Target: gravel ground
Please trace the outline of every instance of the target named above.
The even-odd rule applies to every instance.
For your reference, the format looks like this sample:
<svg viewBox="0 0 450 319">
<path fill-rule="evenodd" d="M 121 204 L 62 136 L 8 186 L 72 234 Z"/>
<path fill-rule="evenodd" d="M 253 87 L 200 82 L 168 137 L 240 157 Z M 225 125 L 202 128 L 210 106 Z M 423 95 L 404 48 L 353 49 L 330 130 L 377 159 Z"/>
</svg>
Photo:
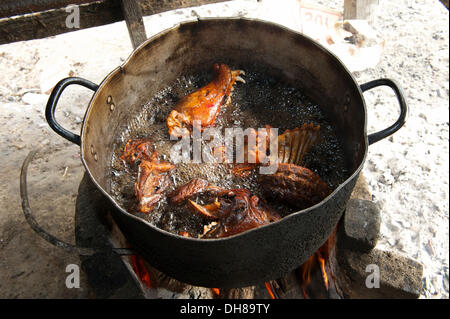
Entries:
<svg viewBox="0 0 450 319">
<path fill-rule="evenodd" d="M 354 74 L 360 84 L 370 80 L 385 77 L 397 80 L 403 88 L 410 107 L 410 112 L 406 125 L 392 137 L 370 146 L 367 161 L 363 172 L 368 181 L 373 200 L 380 205 L 382 214 L 381 237 L 378 247 L 382 249 L 400 252 L 421 262 L 424 266 L 422 298 L 449 298 L 449 292 L 449 138 L 449 12 L 439 1 L 406 1 L 381 1 L 375 19 L 374 29 L 386 41 L 383 55 L 376 68 Z M 377 89 L 365 93 L 368 110 L 368 132 L 374 132 L 395 121 L 398 112 L 395 99 L 388 89 Z"/>
<path fill-rule="evenodd" d="M 371 146 L 363 172 L 368 182 L 374 201 L 379 204 L 382 212 L 382 236 L 378 244 L 379 248 L 396 252 L 418 260 L 424 265 L 422 298 L 448 298 L 449 231 L 448 208 L 449 154 L 449 13 L 438 0 L 418 1 L 411 0 L 391 1 L 381 0 L 374 17 L 374 28 L 385 43 L 383 55 L 377 67 L 354 73 L 359 84 L 375 79 L 385 77 L 397 80 L 404 89 L 411 110 L 406 125 L 393 136 Z M 56 216 L 44 224 L 51 229 L 60 228 L 58 234 L 69 241 L 73 238 L 73 219 L 72 214 L 77 185 L 84 171 L 78 157 L 78 148 L 64 141 L 50 130 L 44 120 L 43 111 L 48 92 L 57 81 L 69 75 L 81 76 L 98 83 L 114 68 L 122 63 L 132 50 L 124 22 L 111 25 L 69 33 L 46 39 L 15 43 L 0 46 L 0 65 L 3 75 L 0 79 L 0 135 L 3 142 L 0 151 L 4 164 L 0 170 L 0 197 L 3 203 L 0 208 L 0 297 L 87 297 L 87 290 L 69 291 L 64 287 L 65 265 L 78 262 L 76 258 L 61 254 L 36 237 L 23 221 L 18 194 L 18 175 L 20 164 L 30 149 L 39 144 L 45 145 L 47 151 L 39 165 L 35 165 L 35 190 L 32 195 L 32 207 L 42 205 L 38 212 L 45 221 L 45 208 Z M 258 12 L 258 3 L 254 0 L 237 0 L 230 3 L 209 5 L 201 8 L 178 10 L 145 18 L 148 37 L 179 21 L 198 16 L 231 16 L 240 15 L 254 17 Z M 398 109 L 394 94 L 386 87 L 365 92 L 368 109 L 368 131 L 374 132 L 386 127 L 396 120 Z M 90 97 L 90 92 L 82 88 L 69 88 L 61 100 L 57 118 L 68 128 L 77 131 Z M 342 11 L 344 1 L 321 0 L 316 2 Z M 50 204 L 54 193 L 60 194 L 58 203 Z M 39 173 L 45 173 L 46 179 L 38 180 Z"/>
</svg>

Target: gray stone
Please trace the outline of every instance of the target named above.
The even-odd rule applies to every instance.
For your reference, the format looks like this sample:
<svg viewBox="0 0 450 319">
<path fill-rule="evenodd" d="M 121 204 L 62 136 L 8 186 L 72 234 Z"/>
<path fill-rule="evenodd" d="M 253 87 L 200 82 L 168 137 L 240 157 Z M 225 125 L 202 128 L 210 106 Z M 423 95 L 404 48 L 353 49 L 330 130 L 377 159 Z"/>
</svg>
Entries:
<svg viewBox="0 0 450 319">
<path fill-rule="evenodd" d="M 379 236 L 381 219 L 379 210 L 376 204 L 371 201 L 359 199 L 350 199 L 345 210 L 344 217 L 339 229 L 339 244 L 346 249 L 363 252 L 368 252 L 376 246 Z"/>
<path fill-rule="evenodd" d="M 390 252 L 375 249 L 368 253 L 362 253 L 349 250 L 342 250 L 338 251 L 337 256 L 339 270 L 337 278 L 338 285 L 343 292 L 346 298 L 364 299 L 369 298 L 398 299 L 415 299 L 419 297 L 422 290 L 422 283 L 423 265 L 416 261 Z"/>
<path fill-rule="evenodd" d="M 367 182 L 363 174 L 360 174 L 358 178 L 350 198 L 360 199 L 371 200 L 372 198 Z"/>
<path fill-rule="evenodd" d="M 22 97 L 22 101 L 27 104 L 32 105 L 41 106 L 45 105 L 47 101 L 49 96 L 45 94 L 41 94 L 37 93 L 27 92 Z"/>
</svg>

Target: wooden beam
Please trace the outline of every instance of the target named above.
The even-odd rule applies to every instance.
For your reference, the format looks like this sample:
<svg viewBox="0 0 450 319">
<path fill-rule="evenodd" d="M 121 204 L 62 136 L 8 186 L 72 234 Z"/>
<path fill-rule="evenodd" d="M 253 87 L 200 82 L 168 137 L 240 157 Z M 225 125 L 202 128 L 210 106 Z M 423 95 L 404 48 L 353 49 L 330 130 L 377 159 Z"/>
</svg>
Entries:
<svg viewBox="0 0 450 319">
<path fill-rule="evenodd" d="M 141 7 L 136 0 L 121 0 L 123 14 L 126 22 L 133 48 L 134 49 L 147 39 L 145 28 L 142 16 L 142 12 Z"/>
<path fill-rule="evenodd" d="M 39 12 L 55 9 L 59 9 L 67 6 L 71 4 L 76 5 L 84 4 L 96 1 L 94 0 L 2 0 L 0 6 L 0 18 L 11 17 L 13 16 Z"/>
<path fill-rule="evenodd" d="M 7 19 L 0 19 L 0 44 L 2 44 L 25 40 L 38 39 L 50 36 L 78 30 L 77 28 L 69 28 L 66 24 L 66 20 L 69 14 L 64 8 L 47 11 L 19 16 Z M 80 20 L 80 29 L 82 29 L 99 26 L 112 23 L 123 20 L 120 4 L 118 1 L 100 1 L 79 6 Z"/>
<path fill-rule="evenodd" d="M 66 12 L 64 8 L 56 8 L 47 11 L 7 18 L 0 19 L 0 44 L 43 38 L 55 35 L 79 30 L 79 29 L 66 27 L 66 19 L 70 13 Z M 124 20 L 124 17 L 120 0 L 101 0 L 85 4 L 85 0 L 79 0 L 84 3 L 79 5 L 80 21 L 80 29 L 94 27 L 112 23 Z M 220 2 L 224 2 L 226 0 L 139 0 L 139 4 L 143 15 L 151 15 L 170 10 Z M 68 0 L 42 0 L 49 8 L 50 4 L 65 3 Z M 34 0 L 20 0 L 31 2 Z M 76 0 L 71 0 L 73 4 Z M 14 13 L 12 10 L 7 12 Z M 3 7 L 3 2 L 0 7 Z"/>
<path fill-rule="evenodd" d="M 171 10 L 197 6 L 214 3 L 224 2 L 228 0 L 155 0 L 139 0 L 139 3 L 142 9 L 144 16 L 149 15 L 155 14 Z"/>
</svg>

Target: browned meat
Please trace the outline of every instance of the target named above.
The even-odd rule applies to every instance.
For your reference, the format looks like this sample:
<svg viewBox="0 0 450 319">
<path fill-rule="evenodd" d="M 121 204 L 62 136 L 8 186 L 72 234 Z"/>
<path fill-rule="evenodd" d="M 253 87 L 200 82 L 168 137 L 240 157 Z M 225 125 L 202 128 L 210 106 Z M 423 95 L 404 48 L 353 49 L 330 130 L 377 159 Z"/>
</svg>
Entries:
<svg viewBox="0 0 450 319">
<path fill-rule="evenodd" d="M 185 201 L 187 198 L 199 193 L 206 191 L 209 185 L 208 181 L 198 178 L 193 179 L 186 184 L 179 187 L 172 192 L 168 194 L 168 196 L 173 204 L 179 204 Z"/>
<path fill-rule="evenodd" d="M 205 180 L 195 179 L 180 187 L 169 195 L 171 202 L 177 204 L 186 203 L 188 209 L 202 216 L 206 219 L 213 221 L 210 225 L 206 226 L 202 237 L 207 238 L 212 238 L 227 237 L 271 222 L 280 219 L 281 217 L 256 196 L 246 189 L 235 189 L 229 190 L 211 185 Z M 189 198 L 195 195 L 201 196 L 201 199 L 209 204 L 204 205 L 198 204 Z"/>
<path fill-rule="evenodd" d="M 320 134 L 320 125 L 316 126 L 312 123 L 308 124 L 303 124 L 302 127 L 286 131 L 277 137 L 278 145 L 278 163 L 290 163 L 298 165 L 302 164 L 304 156 L 315 143 L 319 140 Z M 244 145 L 244 163 L 235 164 L 232 171 L 234 175 L 244 177 L 249 175 L 251 171 L 269 159 L 267 153 L 270 148 L 271 135 L 272 131 L 270 130 L 271 126 L 267 125 L 263 131 L 250 130 L 249 136 L 245 136 Z M 248 145 L 248 137 L 251 137 L 256 141 L 256 145 Z M 259 143 L 265 139 L 265 143 Z M 271 160 L 275 160 L 273 157 Z"/>
<path fill-rule="evenodd" d="M 271 132 L 270 130 L 271 126 L 266 125 L 264 130 L 257 131 L 254 129 L 250 129 L 248 135 L 244 136 L 243 163 L 235 163 L 232 170 L 232 173 L 237 176 L 244 177 L 250 175 L 253 169 L 257 168 L 261 164 L 267 159 L 267 152 L 270 147 L 270 137 Z M 249 140 L 250 138 L 255 141 L 254 145 L 249 145 Z M 265 143 L 262 141 L 265 140 Z"/>
<path fill-rule="evenodd" d="M 164 196 L 163 194 L 169 186 L 169 182 L 168 177 L 165 173 L 175 168 L 173 164 L 165 162 L 159 163 L 156 161 L 152 161 L 142 160 L 139 166 L 137 181 L 135 184 L 135 194 L 139 201 L 139 210 L 143 213 L 149 213 L 157 202 Z"/>
<path fill-rule="evenodd" d="M 314 144 L 318 142 L 320 135 L 320 125 L 316 126 L 312 123 L 308 124 L 303 124 L 301 128 L 296 128 L 291 130 L 287 130 L 282 134 L 278 138 L 278 159 L 279 163 L 291 163 L 297 165 L 302 165 L 303 159 L 305 155 Z"/>
<path fill-rule="evenodd" d="M 221 197 L 219 200 L 220 206 L 217 210 L 212 212 L 217 218 L 217 225 L 203 235 L 203 238 L 216 238 L 227 237 L 255 228 L 280 219 L 279 214 L 272 209 L 247 189 L 236 189 L 229 191 L 228 196 Z"/>
<path fill-rule="evenodd" d="M 285 202 L 297 208 L 305 208 L 313 205 L 319 202 L 330 194 L 330 190 L 325 182 L 322 181 L 319 176 L 307 168 L 287 163 L 279 163 L 277 172 L 275 174 L 265 175 L 260 175 L 259 177 L 266 197 Z"/>
<path fill-rule="evenodd" d="M 175 168 L 173 164 L 166 162 L 159 162 L 157 153 L 150 139 L 137 139 L 135 140 L 129 140 L 125 146 L 121 159 L 127 164 L 134 168 L 139 162 L 138 169 L 137 180 L 135 184 L 135 194 L 139 202 L 139 210 L 143 213 L 149 213 L 157 202 L 164 196 L 163 194 L 168 187 L 169 183 L 166 173 Z"/>
<path fill-rule="evenodd" d="M 231 70 L 226 64 L 213 64 L 213 69 L 215 76 L 213 80 L 203 87 L 198 89 L 184 97 L 176 104 L 166 120 L 170 135 L 176 137 L 180 137 L 189 133 L 194 121 L 199 121 L 200 129 L 214 124 L 222 106 L 224 106 L 229 103 L 232 90 L 236 81 L 246 82 L 238 75 L 245 73 L 241 70 Z"/>
<path fill-rule="evenodd" d="M 151 139 L 138 139 L 132 140 L 130 139 L 125 146 L 121 159 L 124 163 L 132 166 L 142 160 L 152 161 L 157 158 L 157 153 L 155 152 L 153 143 L 152 143 Z"/>
</svg>

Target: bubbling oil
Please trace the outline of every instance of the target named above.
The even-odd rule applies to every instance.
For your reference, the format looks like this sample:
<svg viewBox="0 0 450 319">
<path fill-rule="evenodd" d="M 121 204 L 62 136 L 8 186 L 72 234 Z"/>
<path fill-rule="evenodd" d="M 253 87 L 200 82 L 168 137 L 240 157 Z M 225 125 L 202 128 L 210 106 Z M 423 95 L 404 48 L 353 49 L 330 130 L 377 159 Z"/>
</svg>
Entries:
<svg viewBox="0 0 450 319">
<path fill-rule="evenodd" d="M 225 128 L 264 128 L 266 124 L 278 129 L 280 135 L 286 130 L 300 127 L 305 123 L 313 123 L 320 126 L 321 137 L 320 142 L 313 146 L 304 158 L 303 165 L 319 175 L 333 190 L 348 177 L 343 148 L 330 121 L 321 107 L 309 99 L 302 90 L 276 78 L 259 71 L 256 67 L 245 70 L 245 83 L 235 83 L 231 101 L 226 107 L 222 107 L 214 126 L 223 137 Z M 195 236 L 201 234 L 208 221 L 183 207 L 175 207 L 167 202 L 166 198 L 162 199 L 149 214 L 142 214 L 137 207 L 138 202 L 134 192 L 134 186 L 137 176 L 137 171 L 127 168 L 120 159 L 124 146 L 129 139 L 150 138 L 153 142 L 161 161 L 174 162 L 170 152 L 178 142 L 170 139 L 166 123 L 166 119 L 174 106 L 182 97 L 203 86 L 211 80 L 211 73 L 183 75 L 148 100 L 137 114 L 131 114 L 125 128 L 117 134 L 111 162 L 111 195 L 124 209 L 162 229 L 175 233 L 186 231 Z M 231 174 L 231 164 L 210 162 L 192 163 L 192 156 L 190 162 L 176 163 L 177 168 L 167 174 L 170 181 L 169 192 L 195 178 L 201 178 L 207 180 L 212 184 L 228 189 L 241 188 L 249 189 L 256 195 L 263 199 L 262 190 L 258 180 L 258 169 L 253 170 L 247 178 L 237 177 Z M 282 203 L 268 202 L 283 217 L 295 211 Z M 208 142 L 201 141 L 201 149 L 208 147 Z"/>
</svg>

